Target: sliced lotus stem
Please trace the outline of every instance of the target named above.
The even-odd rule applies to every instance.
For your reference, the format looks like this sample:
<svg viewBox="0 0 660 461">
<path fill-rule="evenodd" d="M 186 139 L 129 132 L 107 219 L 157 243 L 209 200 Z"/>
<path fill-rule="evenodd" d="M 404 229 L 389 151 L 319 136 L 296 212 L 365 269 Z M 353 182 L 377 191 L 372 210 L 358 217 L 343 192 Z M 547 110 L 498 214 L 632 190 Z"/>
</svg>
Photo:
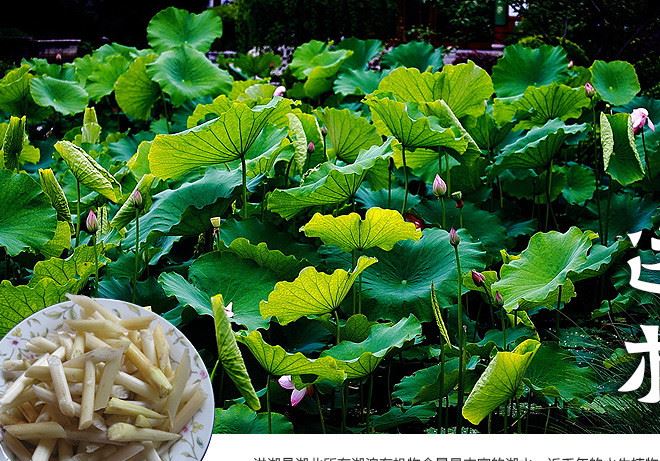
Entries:
<svg viewBox="0 0 660 461">
<path fill-rule="evenodd" d="M 4 426 L 9 425 L 22 424 L 26 422 L 23 416 L 19 411 L 13 410 L 12 412 L 4 413 L 0 413 L 0 425 Z"/>
<path fill-rule="evenodd" d="M 152 364 L 158 364 L 154 340 L 152 332 L 148 330 L 141 330 L 140 334 L 142 349 L 146 357 L 150 360 Z"/>
<path fill-rule="evenodd" d="M 145 454 L 144 461 L 162 461 L 162 459 L 158 453 L 152 443 L 148 443 L 146 444 L 145 445 Z"/>
<path fill-rule="evenodd" d="M 128 333 L 129 332 L 118 323 L 114 323 L 109 320 L 87 319 L 83 320 L 66 320 L 65 323 L 68 327 L 78 332 L 88 332 L 93 333 L 101 338 L 118 338 Z"/>
<path fill-rule="evenodd" d="M 53 386 L 60 410 L 63 415 L 71 417 L 75 415 L 75 411 L 74 404 L 61 360 L 58 357 L 52 356 L 48 360 L 48 365 L 50 368 L 51 377 Z"/>
<path fill-rule="evenodd" d="M 162 419 L 149 418 L 142 415 L 138 415 L 135 419 L 135 426 L 145 428 L 154 428 L 162 424 Z"/>
<path fill-rule="evenodd" d="M 117 377 L 115 382 L 119 385 L 124 386 L 127 390 L 147 399 L 151 401 L 155 399 L 154 395 L 155 391 L 150 385 L 136 377 L 127 373 L 120 371 Z"/>
<path fill-rule="evenodd" d="M 118 385 L 112 385 L 112 391 L 111 396 L 120 398 L 124 399 L 128 399 L 131 393 L 125 387 Z M 75 401 L 77 397 L 81 397 L 83 393 L 84 387 L 83 382 L 76 383 L 70 384 L 69 388 L 71 393 Z"/>
<path fill-rule="evenodd" d="M 74 461 L 99 461 L 109 459 L 115 460 L 115 455 L 119 449 L 117 446 L 107 445 L 108 446 L 101 447 L 90 452 L 77 454 L 74 458 Z"/>
<path fill-rule="evenodd" d="M 115 398 L 111 398 L 105 409 L 105 414 L 123 415 L 137 417 L 135 416 L 141 415 L 148 418 L 159 419 L 165 419 L 166 417 L 150 409 L 135 403 Z"/>
<path fill-rule="evenodd" d="M 63 332 L 59 332 L 53 337 L 59 345 L 65 348 L 65 357 L 70 358 L 73 347 L 73 343 L 74 339 L 67 333 Z"/>
<path fill-rule="evenodd" d="M 58 461 L 73 461 L 73 447 L 68 441 L 63 439 L 59 439 L 57 446 L 58 457 Z"/>
<path fill-rule="evenodd" d="M 19 411 L 21 412 L 27 422 L 35 422 L 39 415 L 34 407 L 30 402 L 27 401 L 18 406 Z"/>
<path fill-rule="evenodd" d="M 91 429 L 83 431 L 73 430 L 66 430 L 66 439 L 70 441 L 84 442 L 88 444 L 93 444 L 106 445 L 110 444 L 114 445 L 118 445 L 118 443 L 110 440 L 108 437 L 106 432 L 101 432 Z"/>
<path fill-rule="evenodd" d="M 132 362 L 144 377 L 155 386 L 158 392 L 161 397 L 168 395 L 172 391 L 172 386 L 162 370 L 151 364 L 146 356 L 133 344 L 131 344 L 126 351 L 126 356 L 129 361 Z"/>
<path fill-rule="evenodd" d="M 159 367 L 166 375 L 170 376 L 172 372 L 170 357 L 170 349 L 164 333 L 160 325 L 157 325 L 154 330 L 153 335 L 154 338 Z"/>
<path fill-rule="evenodd" d="M 25 372 L 26 376 L 42 382 L 47 382 L 51 380 L 50 370 L 48 366 L 33 366 Z M 83 380 L 84 370 L 78 368 L 74 368 L 63 366 L 66 379 L 70 383 L 81 383 Z"/>
<path fill-rule="evenodd" d="M 28 450 L 22 442 L 7 432 L 3 436 L 3 440 L 4 444 L 15 456 L 19 461 L 31 461 L 32 457 L 31 453 Z"/>
<path fill-rule="evenodd" d="M 27 361 L 23 360 L 7 360 L 3 362 L 2 367 L 4 371 L 25 371 L 29 365 Z"/>
<path fill-rule="evenodd" d="M 142 317 L 135 317 L 127 319 L 122 319 L 120 322 L 121 326 L 129 330 L 144 330 L 149 328 L 155 317 L 151 316 L 144 316 Z"/>
<path fill-rule="evenodd" d="M 64 367 L 77 368 L 83 369 L 86 361 L 90 360 L 95 363 L 104 362 L 108 362 L 115 359 L 119 355 L 121 355 L 121 351 L 110 347 L 104 348 L 106 347 L 92 350 L 80 356 L 64 362 Z"/>
<path fill-rule="evenodd" d="M 94 410 L 99 410 L 105 407 L 112 394 L 112 388 L 121 368 L 122 360 L 122 354 L 121 352 L 113 359 L 105 364 L 96 392 L 94 403 Z"/>
<path fill-rule="evenodd" d="M 69 359 L 73 359 L 82 355 L 85 353 L 85 334 L 81 333 L 77 333 L 74 338 L 72 347 Z"/>
<path fill-rule="evenodd" d="M 169 419 L 169 427 L 171 431 L 174 427 L 174 423 L 178 409 L 180 405 L 183 393 L 190 376 L 191 371 L 190 356 L 187 350 L 184 351 L 176 370 L 172 384 L 172 390 L 167 399 L 166 408 L 166 412 Z"/>
<path fill-rule="evenodd" d="M 88 333 L 84 333 L 85 345 L 88 350 L 103 348 L 107 348 L 112 347 L 108 343 L 102 340 L 91 333 L 87 332 Z"/>
<path fill-rule="evenodd" d="M 67 298 L 71 301 L 80 306 L 84 309 L 88 316 L 95 312 L 100 314 L 104 318 L 114 323 L 119 324 L 121 320 L 113 313 L 95 300 L 86 296 L 78 295 L 67 294 Z"/>
<path fill-rule="evenodd" d="M 127 335 L 128 339 L 139 348 L 142 348 L 141 341 L 140 333 L 136 330 L 130 330 Z"/>
<path fill-rule="evenodd" d="M 39 442 L 34 452 L 32 457 L 32 461 L 49 461 L 57 443 L 57 439 L 44 439 Z"/>
<path fill-rule="evenodd" d="M 66 438 L 67 435 L 64 429 L 60 424 L 50 421 L 52 422 L 26 423 L 24 424 L 8 425 L 4 427 L 7 432 L 19 440 L 32 440 L 53 439 Z"/>
<path fill-rule="evenodd" d="M 139 428 L 133 425 L 124 423 L 118 423 L 108 428 L 108 438 L 113 441 L 120 442 L 165 442 L 174 440 L 178 440 L 181 436 L 179 434 L 147 428 Z"/>
<path fill-rule="evenodd" d="M 81 406 L 79 424 L 78 426 L 79 430 L 85 430 L 91 426 L 95 408 L 96 380 L 96 367 L 92 361 L 85 362 L 83 387 L 81 401 Z"/>
<path fill-rule="evenodd" d="M 33 379 L 27 376 L 27 372 L 34 366 L 45 366 L 50 355 L 46 354 L 37 360 L 31 367 L 26 370 L 26 373 L 19 377 L 10 385 L 0 401 L 0 407 L 8 405 L 22 393 L 27 387 L 33 383 Z M 60 346 L 53 354 L 61 359 L 65 353 L 65 349 Z"/>
<path fill-rule="evenodd" d="M 204 391 L 198 390 L 176 415 L 171 431 L 178 434 L 193 417 L 202 407 L 207 397 Z"/>
<path fill-rule="evenodd" d="M 61 414 L 58 407 L 57 403 L 46 402 L 43 407 L 42 415 L 47 416 L 47 419 L 41 420 L 38 419 L 37 422 L 53 421 L 59 424 L 63 427 L 68 427 L 72 425 L 72 419 Z"/>
<path fill-rule="evenodd" d="M 37 336 L 30 339 L 25 347 L 29 350 L 36 353 L 51 353 L 58 349 L 59 345 L 45 337 Z"/>
</svg>

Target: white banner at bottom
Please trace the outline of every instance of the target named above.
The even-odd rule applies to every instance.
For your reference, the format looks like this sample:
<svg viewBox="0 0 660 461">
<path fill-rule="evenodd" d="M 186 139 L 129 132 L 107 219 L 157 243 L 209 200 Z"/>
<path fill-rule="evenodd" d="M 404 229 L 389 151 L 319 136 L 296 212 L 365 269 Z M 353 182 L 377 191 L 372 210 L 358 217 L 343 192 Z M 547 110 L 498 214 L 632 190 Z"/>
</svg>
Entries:
<svg viewBox="0 0 660 461">
<path fill-rule="evenodd" d="M 660 461 L 660 435 L 446 435 L 410 435 L 396 434 L 391 435 L 214 435 L 204 461 L 230 460 L 235 461 Z"/>
</svg>

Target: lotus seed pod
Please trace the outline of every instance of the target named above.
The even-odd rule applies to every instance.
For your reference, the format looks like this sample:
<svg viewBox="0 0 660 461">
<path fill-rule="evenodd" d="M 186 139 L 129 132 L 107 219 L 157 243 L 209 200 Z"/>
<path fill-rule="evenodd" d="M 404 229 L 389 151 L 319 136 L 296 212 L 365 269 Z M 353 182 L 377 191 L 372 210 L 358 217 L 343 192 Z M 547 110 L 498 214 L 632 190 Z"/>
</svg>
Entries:
<svg viewBox="0 0 660 461">
<path fill-rule="evenodd" d="M 451 194 L 451 198 L 456 201 L 458 201 L 462 200 L 462 192 L 460 191 L 456 191 Z"/>
<path fill-rule="evenodd" d="M 210 221 L 212 225 L 215 229 L 219 229 L 221 226 L 221 218 L 216 216 L 217 217 L 212 217 L 211 216 Z"/>
</svg>

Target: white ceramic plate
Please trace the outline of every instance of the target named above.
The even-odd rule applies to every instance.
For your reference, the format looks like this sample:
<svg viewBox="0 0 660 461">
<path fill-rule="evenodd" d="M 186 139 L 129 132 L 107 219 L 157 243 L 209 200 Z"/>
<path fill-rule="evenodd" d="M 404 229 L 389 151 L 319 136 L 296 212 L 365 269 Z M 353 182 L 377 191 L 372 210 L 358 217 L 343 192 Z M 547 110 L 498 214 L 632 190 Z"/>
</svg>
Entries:
<svg viewBox="0 0 660 461">
<path fill-rule="evenodd" d="M 207 401 L 203 407 L 183 430 L 181 438 L 162 457 L 164 461 L 198 461 L 202 460 L 210 442 L 214 417 L 214 402 L 212 386 L 202 359 L 187 338 L 176 328 L 159 316 L 133 304 L 122 301 L 98 298 L 97 301 L 123 319 L 144 316 L 153 316 L 163 329 L 170 344 L 172 357 L 178 359 L 185 352 L 191 353 L 191 368 L 193 381 L 200 384 L 203 391 L 208 396 Z M 61 329 L 65 320 L 79 317 L 80 309 L 77 305 L 74 309 L 72 302 L 64 302 L 46 308 L 25 319 L 0 341 L 0 364 L 11 359 L 32 358 L 25 346 L 28 339 L 38 336 L 45 336 L 50 332 Z M 11 455 L 0 441 L 0 459 L 15 461 L 15 457 Z M 0 371 L 0 395 L 4 394 L 8 384 Z"/>
</svg>

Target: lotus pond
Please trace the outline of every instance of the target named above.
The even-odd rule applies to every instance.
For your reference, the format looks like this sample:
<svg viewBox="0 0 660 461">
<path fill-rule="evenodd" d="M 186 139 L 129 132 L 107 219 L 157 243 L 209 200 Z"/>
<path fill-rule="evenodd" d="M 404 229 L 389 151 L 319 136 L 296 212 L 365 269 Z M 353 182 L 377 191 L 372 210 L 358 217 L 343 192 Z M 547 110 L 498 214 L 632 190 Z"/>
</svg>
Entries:
<svg viewBox="0 0 660 461">
<path fill-rule="evenodd" d="M 210 59 L 207 52 L 222 33 L 221 20 L 209 11 L 200 15 L 169 7 L 149 22 L 147 50 L 111 43 L 65 64 L 27 58 L 0 79 L 0 159 L 0 335 L 7 335 L 21 320 L 75 292 L 147 305 L 182 330 L 199 350 L 215 385 L 216 433 L 443 433 L 660 432 L 659 407 L 637 401 L 648 389 L 624 393 L 617 391 L 636 369 L 640 358 L 626 354 L 625 343 L 643 340 L 638 325 L 658 325 L 658 296 L 632 287 L 629 260 L 639 256 L 646 265 L 659 262 L 650 241 L 657 232 L 660 167 L 660 136 L 652 123 L 660 121 L 660 101 L 643 96 L 634 67 L 624 61 L 595 61 L 588 67 L 576 66 L 562 47 L 509 45 L 491 71 L 470 62 L 443 65 L 443 51 L 420 41 L 386 48 L 381 41 L 349 38 L 337 43 L 314 41 L 298 46 L 285 64 L 277 53 L 265 51 Z M 643 270 L 641 279 L 660 284 L 657 271 Z"/>
</svg>

